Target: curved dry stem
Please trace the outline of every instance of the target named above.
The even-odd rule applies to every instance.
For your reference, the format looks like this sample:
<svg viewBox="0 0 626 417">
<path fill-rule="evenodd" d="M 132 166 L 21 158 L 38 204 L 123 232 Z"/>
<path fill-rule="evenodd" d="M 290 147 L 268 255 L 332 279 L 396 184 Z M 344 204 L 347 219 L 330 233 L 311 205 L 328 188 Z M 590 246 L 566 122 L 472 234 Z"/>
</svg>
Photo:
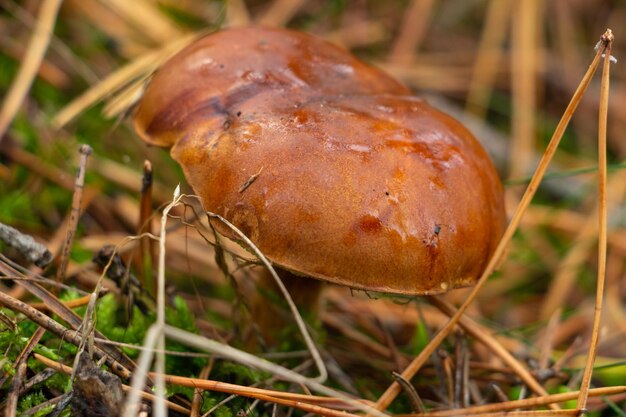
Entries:
<svg viewBox="0 0 626 417">
<path fill-rule="evenodd" d="M 273 267 L 269 261 L 250 239 L 231 223 L 220 215 L 206 211 L 207 217 L 217 219 L 220 221 L 235 233 L 254 253 L 262 262 L 275 281 L 290 309 L 307 347 L 310 352 L 319 372 L 319 376 L 313 380 L 322 383 L 327 379 L 328 375 L 325 365 L 317 348 L 314 343 L 298 310 L 289 293 Z"/>
<path fill-rule="evenodd" d="M 147 331 L 143 345 L 148 348 L 140 354 L 137 368 L 133 376 L 131 386 L 131 392 L 127 399 L 124 413 L 124 417 L 132 417 L 136 415 L 142 387 L 145 383 L 154 352 L 152 348 L 156 346 L 155 377 L 155 388 L 154 407 L 155 417 L 165 417 L 166 413 L 165 400 L 165 381 L 164 377 L 165 369 L 165 338 L 163 330 L 165 325 L 165 250 L 167 218 L 170 210 L 179 204 L 181 199 L 179 186 L 174 190 L 173 201 L 168 204 L 163 211 L 161 219 L 161 231 L 159 239 L 159 251 L 157 285 L 157 320 Z"/>
<path fill-rule="evenodd" d="M 356 409 L 362 411 L 369 413 L 378 417 L 386 417 L 386 414 L 382 413 L 371 406 L 349 396 L 341 392 L 323 385 L 315 379 L 308 378 L 292 370 L 219 342 L 167 325 L 164 328 L 165 335 L 169 338 L 191 347 L 201 350 L 213 353 L 219 356 L 259 370 L 271 373 L 286 381 L 303 385 L 312 390 L 328 396 L 335 397 L 347 403 Z"/>
<path fill-rule="evenodd" d="M 607 237 L 607 201 L 606 192 L 607 172 L 606 145 L 607 119 L 609 96 L 609 82 L 611 58 L 611 49 L 614 37 L 609 28 L 602 38 L 604 58 L 601 85 L 599 115 L 598 138 L 598 218 L 599 225 L 598 240 L 598 261 L 597 286 L 592 333 L 586 365 L 581 384 L 580 392 L 577 402 L 578 409 L 585 412 L 593 368 L 597 352 L 606 271 Z"/>
</svg>

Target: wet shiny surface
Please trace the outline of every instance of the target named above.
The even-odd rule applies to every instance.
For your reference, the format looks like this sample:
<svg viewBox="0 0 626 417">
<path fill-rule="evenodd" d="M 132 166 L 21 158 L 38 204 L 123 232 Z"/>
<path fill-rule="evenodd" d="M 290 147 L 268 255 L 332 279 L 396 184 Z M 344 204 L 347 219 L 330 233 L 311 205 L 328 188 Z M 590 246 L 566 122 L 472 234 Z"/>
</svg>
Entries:
<svg viewBox="0 0 626 417">
<path fill-rule="evenodd" d="M 137 111 L 135 122 L 139 135 L 149 143 L 172 147 L 172 156 L 182 164 L 187 178 L 207 209 L 225 216 L 249 236 L 270 259 L 288 270 L 353 287 L 407 294 L 435 293 L 471 284 L 482 271 L 503 230 L 504 216 L 501 185 L 489 158 L 470 133 L 456 121 L 410 95 L 407 89 L 385 74 L 354 59 L 350 55 L 311 36 L 289 31 L 247 28 L 229 30 L 210 35 L 183 51 L 160 70 L 150 85 Z M 241 193 L 241 186 L 260 171 L 254 182 Z"/>
</svg>

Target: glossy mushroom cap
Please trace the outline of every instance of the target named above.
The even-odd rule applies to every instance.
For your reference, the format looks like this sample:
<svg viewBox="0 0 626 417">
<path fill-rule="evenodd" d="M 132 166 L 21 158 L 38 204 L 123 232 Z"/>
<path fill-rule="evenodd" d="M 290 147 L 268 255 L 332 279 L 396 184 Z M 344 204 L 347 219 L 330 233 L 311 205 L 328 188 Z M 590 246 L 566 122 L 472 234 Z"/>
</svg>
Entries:
<svg viewBox="0 0 626 417">
<path fill-rule="evenodd" d="M 359 61 L 343 51 L 312 36 L 287 30 L 249 28 L 225 30 L 200 39 L 167 62 L 153 78 L 135 114 L 135 129 L 147 143 L 172 147 L 171 154 L 183 167 L 187 179 L 208 210 L 222 215 L 242 230 L 277 265 L 292 272 L 356 288 L 400 294 L 431 294 L 473 284 L 482 272 L 501 235 L 505 221 L 502 186 L 491 161 L 475 138 L 458 122 L 411 95 L 407 89 L 387 75 Z"/>
</svg>

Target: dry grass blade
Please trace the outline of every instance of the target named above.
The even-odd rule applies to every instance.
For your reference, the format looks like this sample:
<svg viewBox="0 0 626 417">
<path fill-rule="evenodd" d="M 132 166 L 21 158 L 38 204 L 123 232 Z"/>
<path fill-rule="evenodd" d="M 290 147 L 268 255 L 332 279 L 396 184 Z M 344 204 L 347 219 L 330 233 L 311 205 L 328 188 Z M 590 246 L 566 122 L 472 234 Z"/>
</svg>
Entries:
<svg viewBox="0 0 626 417">
<path fill-rule="evenodd" d="M 259 26 L 274 27 L 280 27 L 285 26 L 298 11 L 306 2 L 308 0 L 274 0 L 265 13 L 258 18 L 256 22 Z"/>
<path fill-rule="evenodd" d="M 415 58 L 416 50 L 424 37 L 429 20 L 435 2 L 432 0 L 413 0 L 408 11 L 405 15 L 400 33 L 392 49 L 389 60 L 395 63 L 409 63 Z"/>
<path fill-rule="evenodd" d="M 135 81 L 107 101 L 102 112 L 106 118 L 113 118 L 124 114 L 136 104 L 143 94 L 146 83 L 149 78 L 149 74 L 148 74 Z"/>
<path fill-rule="evenodd" d="M 62 127 L 92 105 L 115 93 L 135 79 L 150 73 L 168 58 L 190 42 L 197 35 L 186 35 L 171 41 L 161 48 L 143 55 L 137 58 L 106 77 L 106 78 L 90 88 L 59 111 L 52 120 L 52 126 L 58 129 Z"/>
<path fill-rule="evenodd" d="M 166 375 L 165 378 L 168 383 L 188 387 L 231 394 L 264 400 L 268 398 L 272 398 L 272 402 L 279 400 L 290 401 L 289 405 L 306 403 L 306 405 L 312 405 L 328 409 L 332 408 L 345 409 L 353 409 L 352 405 L 338 398 L 326 397 L 263 389 L 203 379 Z M 301 408 L 297 406 L 294 408 Z"/>
<path fill-rule="evenodd" d="M 599 64 L 601 52 L 598 51 L 567 107 L 530 182 L 521 200 L 511 221 L 506 229 L 485 270 L 465 301 L 460 307 L 457 312 L 443 328 L 439 331 L 422 351 L 411 363 L 401 375 L 410 381 L 417 372 L 440 344 L 450 333 L 496 268 L 503 256 L 508 245 L 531 201 L 555 153 L 564 131 L 589 84 Z M 400 392 L 400 385 L 394 382 L 383 394 L 377 402 L 376 409 L 385 410 Z"/>
<path fill-rule="evenodd" d="M 5 97 L 2 108 L 0 110 L 0 142 L 20 107 L 38 71 L 51 38 L 54 25 L 62 0 L 46 0 L 42 3 L 36 24 L 27 49 L 27 53 L 19 72 L 9 91 Z"/>
<path fill-rule="evenodd" d="M 384 417 L 385 415 L 370 406 L 352 398 L 340 392 L 325 386 L 313 379 L 308 378 L 291 370 L 230 346 L 215 341 L 177 328 L 166 325 L 164 330 L 167 337 L 193 348 L 213 353 L 223 358 L 229 359 L 244 365 L 270 373 L 284 380 L 303 385 L 314 391 L 318 392 L 331 397 L 335 397 L 347 403 L 357 410 L 368 412 L 379 417 Z"/>
<path fill-rule="evenodd" d="M 593 211 L 580 228 L 573 245 L 565 256 L 560 262 L 544 299 L 539 319 L 547 320 L 557 309 L 561 308 L 571 292 L 582 265 L 587 261 L 589 254 L 595 245 L 598 228 L 599 204 Z M 612 212 L 616 207 L 620 207 L 622 199 L 626 190 L 626 175 L 623 171 L 617 173 L 607 185 L 608 193 L 606 208 L 607 212 Z"/>
<path fill-rule="evenodd" d="M 199 417 L 203 399 L 202 395 L 203 391 L 200 387 L 195 386 L 192 400 L 192 404 L 191 408 L 190 417 Z M 207 380 L 213 367 L 215 359 L 211 358 L 207 365 L 205 365 L 198 376 L 202 380 Z"/>
<path fill-rule="evenodd" d="M 215 213 L 205 212 L 209 219 L 216 219 L 237 235 L 237 238 L 244 242 L 247 247 L 254 252 L 254 253 L 267 269 L 273 279 L 280 290 L 293 316 L 297 326 L 314 361 L 319 372 L 319 376 L 314 381 L 321 383 L 327 380 L 328 374 L 320 353 L 315 344 L 291 296 L 269 261 L 250 239 L 246 236 L 235 226 L 225 218 Z"/>
<path fill-rule="evenodd" d="M 155 380 L 155 388 L 156 398 L 154 402 L 154 411 L 156 417 L 166 417 L 165 399 L 166 391 L 164 375 L 165 373 L 165 342 L 164 327 L 166 322 L 165 313 L 166 298 L 165 291 L 165 271 L 166 241 L 166 228 L 168 216 L 170 211 L 180 203 L 180 186 L 177 186 L 173 195 L 173 201 L 164 208 L 161 218 L 161 228 L 159 238 L 159 253 L 157 275 L 157 290 L 156 294 L 157 304 L 157 315 L 156 322 L 152 327 L 158 328 L 156 339 L 156 347 L 158 350 L 156 354 L 155 369 L 156 373 Z"/>
<path fill-rule="evenodd" d="M 598 238 L 598 257 L 597 288 L 592 333 L 586 365 L 581 384 L 580 392 L 577 402 L 578 409 L 585 412 L 594 364 L 597 353 L 604 289 L 606 270 L 607 236 L 607 201 L 606 192 L 607 170 L 606 148 L 607 120 L 609 96 L 610 67 L 611 63 L 611 49 L 614 39 L 611 29 L 607 29 L 601 40 L 603 47 L 598 49 L 604 52 L 604 62 L 602 74 L 600 97 L 598 139 L 598 214 L 599 229 Z"/>
<path fill-rule="evenodd" d="M 163 332 L 165 321 L 165 257 L 166 225 L 169 212 L 180 203 L 180 188 L 178 185 L 174 192 L 172 201 L 165 207 L 161 216 L 161 227 L 159 239 L 159 254 L 157 276 L 157 315 L 156 322 L 150 326 L 145 336 L 143 345 L 145 349 L 141 353 L 138 361 L 138 365 L 133 375 L 131 385 L 132 389 L 126 400 L 124 411 L 124 416 L 129 417 L 135 416 L 139 409 L 140 394 L 144 385 L 153 357 L 155 346 L 156 348 L 156 355 L 155 368 L 156 372 L 155 383 L 155 395 L 153 405 L 155 416 L 164 417 L 166 413 L 165 404 L 165 382 L 163 376 L 165 372 L 165 338 Z"/>
<path fill-rule="evenodd" d="M 513 113 L 512 122 L 513 136 L 510 149 L 511 153 L 509 158 L 510 168 L 509 176 L 514 178 L 525 175 L 532 161 L 533 155 L 536 123 L 535 112 L 537 88 L 537 40 L 538 28 L 540 24 L 540 12 L 543 2 L 535 0 L 527 0 L 514 4 L 517 13 L 513 13 L 513 39 L 512 66 Z"/>
<path fill-rule="evenodd" d="M 99 0 L 65 0 L 66 7 L 70 8 L 75 13 L 80 16 L 81 21 L 88 22 L 93 26 L 97 28 L 117 44 L 121 55 L 127 57 L 132 57 L 149 49 L 145 44 L 146 38 L 128 23 L 123 17 Z M 90 82 L 93 83 L 97 82 L 97 78 L 92 77 Z"/>
<path fill-rule="evenodd" d="M 429 417 L 473 416 L 479 414 L 484 414 L 526 408 L 542 407 L 552 403 L 559 403 L 574 400 L 579 396 L 579 391 L 569 392 L 519 400 L 508 401 L 499 403 L 479 405 L 460 409 L 450 410 L 435 410 L 428 413 Z M 626 390 L 626 386 L 615 386 L 613 387 L 597 388 L 589 390 L 589 396 L 594 397 L 611 396 L 623 394 Z M 420 416 L 420 414 L 402 414 L 395 417 L 415 417 Z"/>
<path fill-rule="evenodd" d="M 346 49 L 352 49 L 369 45 L 385 40 L 388 34 L 383 23 L 378 21 L 359 21 L 340 28 L 334 31 L 327 33 L 324 37 L 327 41 L 334 43 Z"/>
<path fill-rule="evenodd" d="M 543 387 L 524 366 L 485 329 L 469 317 L 464 315 L 458 322 L 464 330 L 483 343 L 496 355 L 501 358 L 503 362 L 509 366 L 531 390 L 540 395 L 549 395 Z M 429 297 L 430 302 L 451 318 L 455 315 L 456 311 L 453 306 L 436 297 Z"/>
<path fill-rule="evenodd" d="M 124 0 L 101 0 L 117 13 L 122 16 L 139 30 L 143 34 L 148 36 L 156 43 L 168 42 L 172 39 L 180 38 L 183 34 L 180 30 L 173 25 L 172 20 L 169 19 L 159 11 L 156 3 L 150 2 L 143 0 L 135 0 L 131 2 Z"/>
<path fill-rule="evenodd" d="M 81 307 L 87 305 L 91 299 L 91 295 L 86 295 L 79 298 L 74 299 L 61 302 L 66 307 L 71 309 Z M 50 307 L 45 303 L 31 303 L 30 306 L 38 310 L 45 311 L 49 311 Z M 100 291 L 99 296 L 106 294 L 106 291 Z"/>
<path fill-rule="evenodd" d="M 142 396 L 143 392 L 142 389 L 145 383 L 147 376 L 147 370 L 149 368 L 153 358 L 153 350 L 159 331 L 163 331 L 156 326 L 151 326 L 146 333 L 143 344 L 144 350 L 139 357 L 135 371 L 133 372 L 129 394 L 127 395 L 123 417 L 134 417 L 137 415 L 139 408 L 139 400 L 144 397 Z"/>
<path fill-rule="evenodd" d="M 245 3 L 244 0 L 230 0 L 226 2 L 226 20 L 229 26 L 237 27 L 250 25 L 251 21 L 250 15 Z"/>
<path fill-rule="evenodd" d="M 478 417 L 531 417 L 535 416 L 546 417 L 573 416 L 577 416 L 578 414 L 577 410 L 543 410 L 521 411 L 514 410 L 512 411 L 495 411 L 493 412 L 473 414 L 473 416 Z M 456 416 L 460 417 L 467 416 L 461 410 L 457 410 L 457 414 L 452 414 L 452 416 Z"/>
<path fill-rule="evenodd" d="M 511 16 L 511 0 L 491 0 L 489 3 L 483 31 L 476 59 L 474 65 L 472 79 L 469 84 L 467 98 L 467 105 L 466 110 L 471 112 L 477 117 L 481 118 L 485 115 L 493 84 L 499 68 L 498 64 L 501 60 L 503 53 L 501 49 L 506 33 L 506 26 Z"/>
</svg>

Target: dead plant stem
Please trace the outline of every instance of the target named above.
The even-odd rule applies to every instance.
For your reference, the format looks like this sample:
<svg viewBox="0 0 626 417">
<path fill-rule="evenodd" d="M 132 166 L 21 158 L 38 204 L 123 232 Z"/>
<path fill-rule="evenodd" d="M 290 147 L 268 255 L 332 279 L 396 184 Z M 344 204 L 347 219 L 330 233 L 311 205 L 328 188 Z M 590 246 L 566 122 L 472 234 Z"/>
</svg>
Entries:
<svg viewBox="0 0 626 417">
<path fill-rule="evenodd" d="M 312 357 L 319 372 L 319 376 L 313 379 L 311 379 L 321 384 L 325 382 L 328 376 L 327 370 L 321 355 L 312 338 L 291 296 L 280 278 L 269 261 L 250 239 L 231 223 L 223 217 L 215 213 L 205 212 L 209 219 L 217 219 L 236 234 L 255 254 L 264 265 L 280 290 L 293 316 L 297 326 Z"/>
<path fill-rule="evenodd" d="M 42 2 L 36 24 L 33 30 L 26 54 L 18 74 L 4 100 L 3 105 L 0 111 L 0 142 L 18 111 L 35 77 L 43 59 L 51 38 L 58 11 L 62 3 L 62 0 L 46 0 Z"/>
<path fill-rule="evenodd" d="M 489 331 L 468 316 L 464 316 L 459 319 L 460 326 L 468 333 L 481 342 L 486 346 L 507 365 L 514 371 L 517 375 L 531 390 L 539 395 L 548 395 L 547 391 L 541 385 L 521 362 L 519 361 L 491 335 Z M 442 312 L 450 317 L 454 317 L 456 310 L 453 306 L 440 298 L 434 297 L 429 297 L 429 301 Z"/>
<path fill-rule="evenodd" d="M 604 59 L 601 84 L 599 111 L 598 144 L 598 218 L 599 225 L 598 238 L 598 264 L 596 300 L 594 310 L 593 328 L 586 365 L 577 402 L 577 407 L 581 412 L 585 412 L 593 369 L 598 347 L 600 322 L 602 310 L 606 268 L 607 236 L 607 201 L 606 192 L 607 172 L 606 149 L 607 120 L 609 96 L 609 83 L 611 59 L 611 49 L 614 37 L 609 28 L 602 38 L 603 47 L 598 49 L 604 53 Z"/>
<path fill-rule="evenodd" d="M 509 401 L 498 403 L 479 405 L 461 409 L 451 410 L 430 411 L 428 417 L 441 417 L 464 416 L 476 415 L 481 413 L 498 412 L 523 408 L 537 407 L 546 406 L 546 404 L 570 401 L 575 399 L 579 396 L 579 391 L 568 392 L 518 400 Z M 608 387 L 589 389 L 589 396 L 594 397 L 618 395 L 626 392 L 626 386 Z M 396 416 L 400 417 L 418 416 L 420 414 L 408 414 Z"/>
<path fill-rule="evenodd" d="M 68 329 L 48 316 L 37 310 L 31 307 L 27 304 L 8 295 L 0 291 L 0 303 L 13 310 L 22 313 L 32 321 L 47 330 L 66 341 L 70 342 L 76 346 L 80 346 L 82 342 L 82 335 L 77 331 Z M 107 363 L 116 373 L 126 377 L 130 375 L 129 371 L 125 368 L 115 359 L 99 348 L 94 346 L 94 354 L 97 359 L 107 357 Z"/>
<path fill-rule="evenodd" d="M 141 235 L 147 233 L 152 234 L 152 208 L 153 174 L 153 170 L 151 162 L 147 160 L 144 162 L 141 193 L 139 227 L 138 234 Z M 138 265 L 140 280 L 144 288 L 148 289 L 152 295 L 156 294 L 156 288 L 155 283 L 152 277 L 152 262 L 154 258 L 153 253 L 153 244 L 152 239 L 145 237 L 139 241 L 140 252 Z"/>
<path fill-rule="evenodd" d="M 70 252 L 73 242 L 80 215 L 81 205 L 84 187 L 85 174 L 88 156 L 92 153 L 92 148 L 88 145 L 84 144 L 79 148 L 80 156 L 77 176 L 76 178 L 74 191 L 71 210 L 70 220 L 67 227 L 66 238 L 64 242 L 59 267 L 57 271 L 57 281 L 62 282 L 65 280 L 65 276 L 70 257 Z"/>
<path fill-rule="evenodd" d="M 46 331 L 44 327 L 38 327 L 34 334 L 33 334 L 24 348 L 20 353 L 16 359 L 14 369 L 16 370 L 9 391 L 8 397 L 5 408 L 5 417 L 15 417 L 19 398 L 22 393 L 24 386 L 24 380 L 26 376 L 27 364 L 28 358 Z"/>
</svg>

